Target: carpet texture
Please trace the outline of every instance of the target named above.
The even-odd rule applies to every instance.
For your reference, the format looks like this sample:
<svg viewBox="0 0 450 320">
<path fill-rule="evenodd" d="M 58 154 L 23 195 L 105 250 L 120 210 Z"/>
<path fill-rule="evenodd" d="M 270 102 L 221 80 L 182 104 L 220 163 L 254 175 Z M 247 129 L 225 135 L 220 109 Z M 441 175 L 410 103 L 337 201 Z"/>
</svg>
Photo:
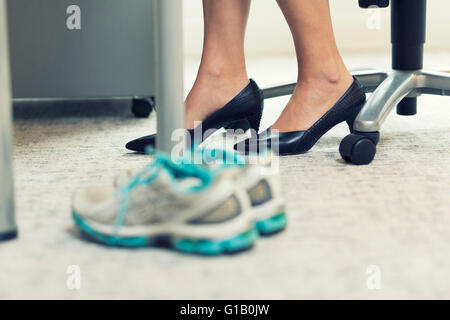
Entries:
<svg viewBox="0 0 450 320">
<path fill-rule="evenodd" d="M 92 183 L 107 183 L 124 168 L 140 168 L 148 161 L 148 157 L 127 152 L 124 148 L 126 141 L 155 131 L 155 113 L 148 119 L 134 119 L 128 102 L 22 104 L 15 107 L 15 147 L 14 156 L 17 217 L 21 235 L 17 240 L 0 244 L 0 298 L 62 298 L 66 299 L 117 298 L 148 299 L 221 299 L 386 298 L 450 298 L 450 209 L 450 97 L 420 97 L 417 117 L 402 117 L 392 114 L 384 125 L 376 159 L 370 166 L 358 167 L 346 164 L 340 159 L 338 148 L 341 138 L 348 133 L 343 124 L 330 131 L 308 154 L 280 158 L 280 169 L 289 220 L 288 229 L 281 234 L 259 240 L 252 250 L 238 255 L 209 258 L 181 254 L 164 249 L 147 248 L 132 250 L 109 248 L 88 242 L 81 238 L 74 228 L 70 213 L 71 194 L 76 190 Z M 271 60 L 269 73 L 260 71 L 268 60 L 257 60 L 250 63 L 250 69 L 264 86 L 296 77 L 292 70 L 296 60 Z M 263 125 L 267 126 L 277 117 L 288 98 L 278 98 L 266 102 Z M 81 271 L 81 289 L 68 290 L 68 268 L 71 264 L 79 266 Z M 354 57 L 349 65 L 358 67 L 374 60 L 366 57 Z M 372 270 L 379 271 L 379 289 L 371 290 L 367 283 L 374 279 Z M 187 66 L 186 86 L 192 83 L 196 63 Z M 384 56 L 375 61 L 387 61 Z"/>
</svg>

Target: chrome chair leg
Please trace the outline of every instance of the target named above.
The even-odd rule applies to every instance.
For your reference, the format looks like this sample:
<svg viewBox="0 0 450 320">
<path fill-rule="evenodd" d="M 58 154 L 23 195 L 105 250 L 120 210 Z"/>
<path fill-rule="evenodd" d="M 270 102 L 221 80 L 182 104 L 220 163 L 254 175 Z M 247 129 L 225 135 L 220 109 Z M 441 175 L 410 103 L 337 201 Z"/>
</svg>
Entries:
<svg viewBox="0 0 450 320">
<path fill-rule="evenodd" d="M 369 69 L 367 70 L 359 70 L 351 72 L 354 77 L 359 81 L 363 88 L 366 93 L 372 92 L 388 77 L 388 73 L 378 70 Z M 263 93 L 264 99 L 268 99 L 292 94 L 297 84 L 295 83 L 283 84 L 263 89 Z"/>
<path fill-rule="evenodd" d="M 377 132 L 391 110 L 405 97 L 414 89 L 416 80 L 416 71 L 393 71 L 377 88 L 373 93 L 364 106 L 355 121 L 354 126 L 354 130 L 361 132 Z"/>
<path fill-rule="evenodd" d="M 394 70 L 384 82 L 376 89 L 363 108 L 355 121 L 354 130 L 361 132 L 375 132 L 380 130 L 382 124 L 392 109 L 405 97 L 409 96 L 416 97 L 422 94 L 450 95 L 450 74 L 442 72 L 434 72 L 421 70 L 413 71 L 400 71 Z"/>
<path fill-rule="evenodd" d="M 417 82 L 417 86 L 422 94 L 426 94 L 441 95 L 446 96 L 450 96 L 450 73 L 446 72 L 438 72 L 423 70 L 421 70 L 418 74 Z"/>
</svg>

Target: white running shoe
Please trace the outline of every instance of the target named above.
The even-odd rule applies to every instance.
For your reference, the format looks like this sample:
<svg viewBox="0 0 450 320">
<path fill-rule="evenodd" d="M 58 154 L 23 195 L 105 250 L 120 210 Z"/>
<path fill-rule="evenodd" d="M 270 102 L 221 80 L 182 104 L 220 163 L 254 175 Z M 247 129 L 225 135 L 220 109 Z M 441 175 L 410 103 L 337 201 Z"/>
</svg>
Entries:
<svg viewBox="0 0 450 320">
<path fill-rule="evenodd" d="M 208 149 L 197 149 L 179 160 L 190 165 L 196 164 L 210 171 L 214 174 L 221 173 L 219 174 L 226 175 L 235 180 L 237 185 L 246 190 L 251 203 L 251 210 L 256 229 L 262 236 L 271 235 L 280 232 L 286 227 L 287 221 L 284 202 L 281 192 L 278 170 L 272 163 L 272 156 L 269 152 L 264 155 L 256 156 L 252 158 L 242 156 L 235 152 L 231 152 L 221 149 Z M 116 188 L 125 185 L 137 172 L 136 170 L 125 170 L 115 180 Z M 255 164 L 244 164 L 250 162 Z"/>
<path fill-rule="evenodd" d="M 73 217 L 78 228 L 91 238 L 107 245 L 134 247 L 153 245 L 168 245 L 183 252 L 213 255 L 240 251 L 251 247 L 257 237 L 254 224 L 250 201 L 245 190 L 226 174 L 222 173 L 220 170 L 213 172 L 200 166 L 173 163 L 168 157 L 160 154 L 155 156 L 155 161 L 137 174 L 128 178 L 127 182 L 108 187 L 91 187 L 76 193 L 73 199 Z"/>
<path fill-rule="evenodd" d="M 216 170 L 223 171 L 224 168 L 231 168 L 236 167 L 240 169 L 234 173 L 237 184 L 241 185 L 247 192 L 251 201 L 253 218 L 259 234 L 265 236 L 280 232 L 286 227 L 287 223 L 284 201 L 282 196 L 278 168 L 272 163 L 273 155 L 269 152 L 256 156 L 243 156 L 233 151 L 232 152 L 221 149 L 204 149 L 196 151 L 202 153 L 211 170 L 216 171 Z"/>
</svg>

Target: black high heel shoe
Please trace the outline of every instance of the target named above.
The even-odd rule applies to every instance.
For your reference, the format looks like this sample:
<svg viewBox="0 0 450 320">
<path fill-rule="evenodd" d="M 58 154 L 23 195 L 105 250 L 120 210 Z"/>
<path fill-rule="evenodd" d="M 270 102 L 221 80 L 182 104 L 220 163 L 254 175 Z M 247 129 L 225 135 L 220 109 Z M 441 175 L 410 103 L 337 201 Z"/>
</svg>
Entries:
<svg viewBox="0 0 450 320">
<path fill-rule="evenodd" d="M 250 83 L 236 96 L 222 108 L 214 112 L 205 118 L 200 125 L 194 129 L 186 130 L 188 135 L 191 139 L 191 143 L 195 144 L 199 144 L 206 139 L 217 130 L 221 128 L 246 131 L 251 128 L 258 132 L 263 109 L 263 99 L 262 92 L 254 80 L 250 79 Z M 133 151 L 144 152 L 146 147 L 155 147 L 156 141 L 156 134 L 154 134 L 136 139 L 127 143 L 126 148 Z M 202 137 L 198 140 L 197 135 Z"/>
<path fill-rule="evenodd" d="M 279 133 L 271 132 L 270 128 L 260 134 L 254 136 L 235 145 L 234 149 L 244 153 L 257 153 L 271 147 L 273 152 L 281 155 L 292 155 L 304 153 L 311 149 L 320 138 L 333 127 L 342 122 L 346 121 L 349 127 L 351 132 L 353 132 L 353 123 L 364 104 L 366 100 L 365 94 L 355 77 L 354 81 L 350 87 L 332 108 L 307 130 L 301 131 L 283 132 Z"/>
</svg>

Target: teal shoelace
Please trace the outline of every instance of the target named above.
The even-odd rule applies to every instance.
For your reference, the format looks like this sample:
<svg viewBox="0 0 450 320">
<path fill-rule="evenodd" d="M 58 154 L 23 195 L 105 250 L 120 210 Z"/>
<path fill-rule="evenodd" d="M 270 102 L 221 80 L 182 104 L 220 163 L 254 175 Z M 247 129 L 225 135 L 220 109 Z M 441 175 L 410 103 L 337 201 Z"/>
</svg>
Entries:
<svg viewBox="0 0 450 320">
<path fill-rule="evenodd" d="M 147 186 L 153 182 L 159 175 L 162 171 L 166 171 L 170 179 L 171 187 L 177 192 L 181 194 L 190 194 L 202 191 L 208 187 L 215 177 L 215 174 L 206 168 L 185 162 L 177 163 L 171 160 L 170 156 L 161 152 L 154 151 L 152 154 L 154 156 L 155 160 L 134 176 L 129 183 L 118 191 L 121 201 L 118 214 L 114 226 L 115 233 L 117 236 L 118 231 L 123 224 L 125 218 L 128 211 L 130 197 L 132 190 L 138 186 Z M 198 185 L 194 185 L 186 187 L 179 183 L 183 178 L 196 177 L 201 183 Z"/>
</svg>

